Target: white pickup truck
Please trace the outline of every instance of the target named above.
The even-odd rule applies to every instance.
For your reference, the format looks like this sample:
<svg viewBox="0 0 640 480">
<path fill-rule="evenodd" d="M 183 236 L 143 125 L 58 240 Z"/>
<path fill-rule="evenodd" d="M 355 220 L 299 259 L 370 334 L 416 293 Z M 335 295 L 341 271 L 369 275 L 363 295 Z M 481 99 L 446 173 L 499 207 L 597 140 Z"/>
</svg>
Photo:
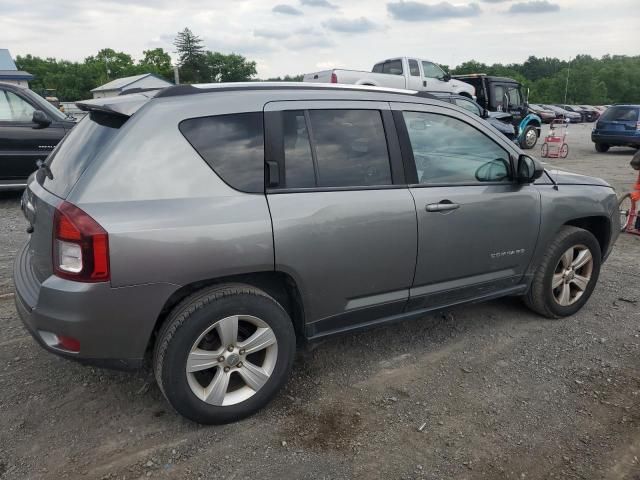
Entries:
<svg viewBox="0 0 640 480">
<path fill-rule="evenodd" d="M 467 83 L 453 79 L 434 62 L 422 59 L 403 57 L 398 57 L 385 60 L 375 64 L 371 72 L 339 69 L 334 69 L 305 74 L 303 80 L 305 82 L 365 85 L 398 88 L 420 91 L 448 92 L 466 96 L 471 98 L 475 97 L 475 88 Z"/>
</svg>

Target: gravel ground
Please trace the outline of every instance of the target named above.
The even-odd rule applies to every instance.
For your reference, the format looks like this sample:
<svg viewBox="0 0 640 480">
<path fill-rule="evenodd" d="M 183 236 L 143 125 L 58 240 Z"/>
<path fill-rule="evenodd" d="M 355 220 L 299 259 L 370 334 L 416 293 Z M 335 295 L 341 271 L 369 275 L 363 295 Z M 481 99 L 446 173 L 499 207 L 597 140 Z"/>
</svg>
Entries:
<svg viewBox="0 0 640 480">
<path fill-rule="evenodd" d="M 516 298 L 451 309 L 414 321 L 327 340 L 311 352 L 301 352 L 288 386 L 271 405 L 249 420 L 221 427 L 200 427 L 177 416 L 163 399 L 148 369 L 129 374 L 84 367 L 43 352 L 22 328 L 13 304 L 11 276 L 12 258 L 26 237 L 24 221 L 19 211 L 19 194 L 4 194 L 0 200 L 0 479 L 90 478 L 103 479 L 166 478 L 241 479 L 245 478 L 370 479 L 640 479 L 640 237 L 622 235 L 604 268 L 593 298 L 577 316 L 560 321 L 548 321 L 526 310 Z M 598 155 L 589 140 L 590 125 L 577 125 L 570 128 L 570 157 L 554 163 L 577 172 L 604 177 L 620 191 L 631 186 L 635 178 L 629 166 L 632 150 L 618 149 Z"/>
</svg>

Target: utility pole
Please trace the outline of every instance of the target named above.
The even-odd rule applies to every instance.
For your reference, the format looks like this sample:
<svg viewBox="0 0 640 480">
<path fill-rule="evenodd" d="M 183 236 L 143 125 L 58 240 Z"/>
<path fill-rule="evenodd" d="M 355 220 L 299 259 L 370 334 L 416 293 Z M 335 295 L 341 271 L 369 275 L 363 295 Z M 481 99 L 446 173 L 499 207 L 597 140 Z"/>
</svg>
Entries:
<svg viewBox="0 0 640 480">
<path fill-rule="evenodd" d="M 568 66 L 567 73 L 565 89 L 564 104 L 567 104 L 568 87 L 569 83 L 570 70 L 571 60 L 572 62 L 571 58 L 570 58 Z"/>
<path fill-rule="evenodd" d="M 178 65 L 174 65 L 173 69 L 174 71 L 174 81 L 175 85 L 178 85 L 179 83 L 179 72 Z"/>
</svg>

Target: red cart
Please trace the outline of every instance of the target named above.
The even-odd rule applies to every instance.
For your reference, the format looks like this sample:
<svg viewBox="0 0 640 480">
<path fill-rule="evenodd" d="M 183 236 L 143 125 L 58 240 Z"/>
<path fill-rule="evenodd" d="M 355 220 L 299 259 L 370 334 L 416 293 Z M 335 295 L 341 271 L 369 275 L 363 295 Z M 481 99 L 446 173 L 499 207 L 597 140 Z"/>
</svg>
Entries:
<svg viewBox="0 0 640 480">
<path fill-rule="evenodd" d="M 549 134 L 545 137 L 541 153 L 542 157 L 547 158 L 566 158 L 568 154 L 569 150 L 568 144 L 566 142 L 568 125 L 568 121 L 563 119 L 558 119 L 551 121 Z"/>
</svg>

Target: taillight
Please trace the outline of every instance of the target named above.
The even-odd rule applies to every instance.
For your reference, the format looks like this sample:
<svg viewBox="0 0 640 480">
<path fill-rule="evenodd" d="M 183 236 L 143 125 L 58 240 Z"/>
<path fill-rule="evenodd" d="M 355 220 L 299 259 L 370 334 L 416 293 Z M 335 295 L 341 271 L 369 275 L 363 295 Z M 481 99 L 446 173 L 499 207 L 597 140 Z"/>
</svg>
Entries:
<svg viewBox="0 0 640 480">
<path fill-rule="evenodd" d="M 58 277 L 84 282 L 101 282 L 110 280 L 108 234 L 95 220 L 82 210 L 67 202 L 63 202 L 56 210 L 54 216 L 53 261 L 54 272 Z"/>
<path fill-rule="evenodd" d="M 636 130 L 639 130 L 640 132 L 640 122 L 637 122 L 636 125 Z"/>
<path fill-rule="evenodd" d="M 334 84 L 338 83 L 337 74 L 334 72 L 333 71 L 331 75 L 331 79 L 330 83 L 334 83 Z"/>
</svg>

